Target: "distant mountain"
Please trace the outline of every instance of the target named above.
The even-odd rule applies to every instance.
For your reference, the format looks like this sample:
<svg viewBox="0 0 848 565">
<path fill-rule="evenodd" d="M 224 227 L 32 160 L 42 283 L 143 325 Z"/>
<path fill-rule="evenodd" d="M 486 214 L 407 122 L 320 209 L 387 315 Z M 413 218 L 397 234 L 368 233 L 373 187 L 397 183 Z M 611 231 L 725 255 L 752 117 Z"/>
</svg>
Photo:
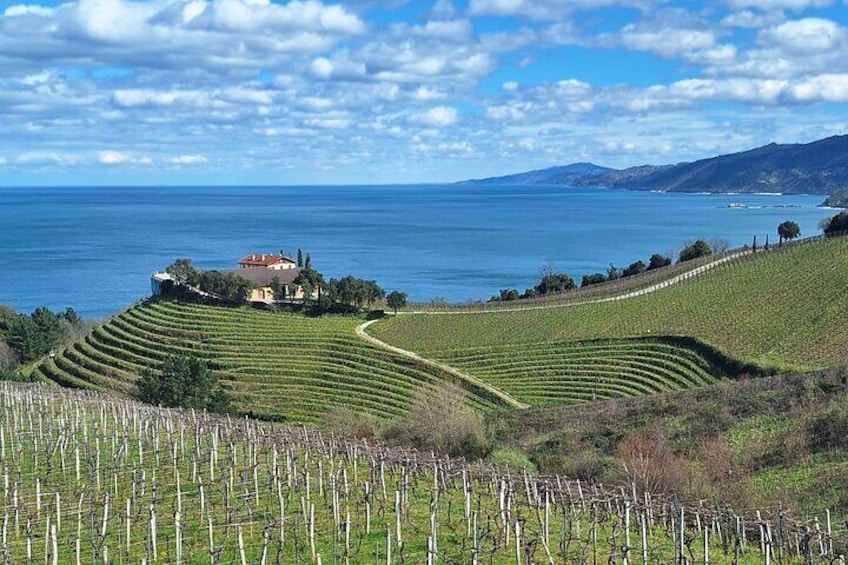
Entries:
<svg viewBox="0 0 848 565">
<path fill-rule="evenodd" d="M 616 171 L 613 169 L 589 163 L 576 163 L 568 165 L 551 167 L 544 169 L 490 178 L 466 180 L 456 184 L 473 185 L 531 185 L 560 184 L 571 184 L 575 179 L 607 173 Z"/>
<path fill-rule="evenodd" d="M 621 170 L 607 169 L 593 165 L 580 164 L 469 182 L 477 184 L 559 184 L 577 187 L 594 187 L 671 192 L 753 193 L 758 192 L 822 194 L 829 195 L 846 190 L 844 202 L 848 202 L 848 136 L 835 136 L 807 144 L 772 144 L 748 151 L 714 157 L 693 162 L 659 166 L 644 165 Z M 581 173 L 580 166 L 594 168 Z"/>
</svg>

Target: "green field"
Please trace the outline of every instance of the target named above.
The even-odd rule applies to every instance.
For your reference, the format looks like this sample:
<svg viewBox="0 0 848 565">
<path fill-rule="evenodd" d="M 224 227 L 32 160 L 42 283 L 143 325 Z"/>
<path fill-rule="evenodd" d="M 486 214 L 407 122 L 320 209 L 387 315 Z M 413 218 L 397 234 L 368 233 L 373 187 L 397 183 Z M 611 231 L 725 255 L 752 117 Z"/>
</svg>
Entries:
<svg viewBox="0 0 848 565">
<path fill-rule="evenodd" d="M 848 362 L 848 331 L 844 322 L 848 309 L 848 239 L 840 238 L 802 245 L 742 258 L 693 278 L 647 295 L 615 302 L 490 313 L 449 314 L 443 315 L 409 314 L 382 321 L 368 329 L 372 335 L 396 346 L 441 360 L 447 360 L 460 356 L 465 349 L 476 348 L 489 351 L 492 358 L 512 350 L 525 351 L 532 358 L 533 352 L 576 340 L 616 339 L 655 336 L 689 336 L 717 349 L 730 357 L 768 369 L 793 370 L 839 366 Z M 472 374 L 485 373 L 488 361 L 484 355 L 463 366 Z"/>
<path fill-rule="evenodd" d="M 401 417 L 421 390 L 454 378 L 427 365 L 415 362 L 371 346 L 356 336 L 354 329 L 363 320 L 353 317 L 309 317 L 244 308 L 225 308 L 167 302 L 158 302 L 132 307 L 91 332 L 85 339 L 69 347 L 37 367 L 36 376 L 64 385 L 133 395 L 138 374 L 147 367 L 157 367 L 165 356 L 176 353 L 191 353 L 207 359 L 225 388 L 230 391 L 236 411 L 264 418 L 303 423 L 316 422 L 327 410 L 341 406 L 383 417 Z M 468 391 L 471 404 L 484 412 L 502 406 L 500 399 L 466 381 L 457 382 Z"/>
</svg>

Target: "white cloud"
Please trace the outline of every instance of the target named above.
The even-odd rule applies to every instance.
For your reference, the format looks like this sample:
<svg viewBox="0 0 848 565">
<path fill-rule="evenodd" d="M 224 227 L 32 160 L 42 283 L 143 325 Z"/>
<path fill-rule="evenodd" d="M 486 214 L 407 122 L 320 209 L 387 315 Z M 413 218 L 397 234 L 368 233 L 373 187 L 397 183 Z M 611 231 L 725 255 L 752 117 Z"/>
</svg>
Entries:
<svg viewBox="0 0 848 565">
<path fill-rule="evenodd" d="M 51 16 L 55 11 L 51 8 L 35 5 L 15 5 L 9 7 L 4 11 L 3 16 L 10 17 L 31 15 L 45 17 Z"/>
<path fill-rule="evenodd" d="M 98 160 L 101 164 L 114 165 L 126 163 L 130 161 L 131 157 L 127 154 L 123 152 L 112 150 L 106 150 L 100 152 L 98 156 Z"/>
<path fill-rule="evenodd" d="M 170 158 L 169 162 L 173 164 L 184 165 L 190 165 L 201 164 L 207 162 L 208 160 L 205 156 L 197 154 L 187 154 Z"/>
<path fill-rule="evenodd" d="M 415 116 L 416 120 L 426 125 L 436 127 L 445 127 L 453 125 L 458 121 L 458 112 L 454 107 L 441 106 L 437 106 Z"/>
<path fill-rule="evenodd" d="M 466 40 L 471 36 L 473 31 L 471 23 L 467 20 L 446 20 L 444 21 L 428 21 L 424 27 L 417 27 L 412 30 L 413 34 L 428 38 L 458 42 Z"/>
<path fill-rule="evenodd" d="M 806 18 L 799 20 L 786 22 L 766 30 L 759 35 L 762 42 L 775 45 L 787 51 L 802 54 L 806 53 L 825 52 L 835 49 L 845 41 L 847 31 L 832 21 L 818 18 Z"/>
<path fill-rule="evenodd" d="M 32 151 L 19 154 L 15 159 L 16 164 L 33 165 L 68 165 L 75 164 L 79 158 L 75 155 L 71 154 L 47 151 Z"/>
<path fill-rule="evenodd" d="M 848 103 L 848 73 L 844 74 L 825 74 L 804 79 L 794 84 L 788 89 L 787 98 L 792 101 L 803 103 L 827 102 L 838 103 Z"/>
<path fill-rule="evenodd" d="M 5 157 L 0 157 L 0 166 L 8 164 L 7 163 L 7 161 Z"/>
<path fill-rule="evenodd" d="M 621 42 L 627 49 L 652 52 L 664 57 L 669 58 L 685 53 L 712 48 L 715 44 L 715 37 L 712 31 L 708 30 L 662 28 L 664 29 L 641 29 L 633 24 L 629 24 L 621 30 Z"/>
<path fill-rule="evenodd" d="M 516 92 L 519 88 L 519 83 L 516 81 L 508 81 L 501 84 L 501 89 L 506 92 Z"/>
<path fill-rule="evenodd" d="M 727 3 L 730 7 L 738 9 L 743 8 L 756 8 L 765 11 L 770 11 L 786 9 L 801 10 L 807 7 L 823 7 L 828 6 L 833 2 L 830 0 L 728 0 Z"/>
<path fill-rule="evenodd" d="M 427 102 L 443 100 L 447 98 L 447 94 L 444 92 L 438 89 L 421 86 L 413 91 L 412 95 L 412 99 L 419 102 Z"/>
<path fill-rule="evenodd" d="M 785 20 L 783 12 L 779 10 L 766 12 L 755 12 L 751 10 L 744 10 L 739 12 L 735 12 L 726 16 L 721 20 L 721 24 L 726 27 L 733 27 L 758 29 L 766 26 L 775 24 Z"/>
</svg>

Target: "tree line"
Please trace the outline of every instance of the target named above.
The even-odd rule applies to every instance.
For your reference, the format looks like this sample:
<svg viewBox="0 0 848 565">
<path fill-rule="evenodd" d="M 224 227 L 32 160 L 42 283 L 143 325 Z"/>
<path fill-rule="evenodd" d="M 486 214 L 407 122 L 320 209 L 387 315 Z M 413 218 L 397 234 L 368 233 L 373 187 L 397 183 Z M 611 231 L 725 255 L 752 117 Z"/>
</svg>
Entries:
<svg viewBox="0 0 848 565">
<path fill-rule="evenodd" d="M 516 289 L 502 289 L 499 294 L 490 298 L 490 302 L 515 300 L 548 296 L 576 289 L 577 285 L 572 277 L 564 273 L 559 273 L 550 268 L 546 268 L 537 284 L 521 293 Z M 640 259 L 624 267 L 618 267 L 611 263 L 606 272 L 597 272 L 582 276 L 580 288 L 583 288 L 632 276 L 671 265 L 673 262 L 671 256 L 658 253 L 650 255 L 647 263 Z M 727 251 L 728 245 L 725 240 L 716 240 L 711 244 L 703 239 L 696 239 L 682 248 L 677 255 L 677 263 L 682 263 L 706 256 Z M 821 226 L 826 236 L 848 234 L 848 212 L 843 212 L 835 216 L 825 220 Z M 802 234 L 799 225 L 793 221 L 784 221 L 778 225 L 777 232 L 781 242 L 793 240 Z"/>
<path fill-rule="evenodd" d="M 63 312 L 53 312 L 47 307 L 36 308 L 30 315 L 18 313 L 6 306 L 0 306 L 0 378 L 16 378 L 21 365 L 33 362 L 49 354 L 54 350 L 75 340 L 83 334 L 87 325 L 70 306 Z"/>
</svg>

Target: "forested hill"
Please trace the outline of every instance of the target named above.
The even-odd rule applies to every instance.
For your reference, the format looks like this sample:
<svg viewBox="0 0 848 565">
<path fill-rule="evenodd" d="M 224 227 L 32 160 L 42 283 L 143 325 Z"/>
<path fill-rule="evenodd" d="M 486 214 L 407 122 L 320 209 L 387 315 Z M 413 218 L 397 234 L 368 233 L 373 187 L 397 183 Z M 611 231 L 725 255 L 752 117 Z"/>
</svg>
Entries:
<svg viewBox="0 0 848 565">
<path fill-rule="evenodd" d="M 575 163 L 569 165 L 552 167 L 544 169 L 496 177 L 463 181 L 457 184 L 476 185 L 537 185 L 572 184 L 576 179 L 588 176 L 593 176 L 606 173 L 615 172 L 615 169 L 600 166 L 589 163 Z"/>
<path fill-rule="evenodd" d="M 764 192 L 829 195 L 848 189 L 848 136 L 836 136 L 806 144 L 771 144 L 752 150 L 705 159 L 693 162 L 658 166 L 645 165 L 619 170 L 607 169 L 595 166 L 563 176 L 559 171 L 569 167 L 560 167 L 501 177 L 467 182 L 478 184 L 558 184 L 576 187 L 590 187 L 677 192 L 740 192 L 745 193 Z"/>
</svg>

